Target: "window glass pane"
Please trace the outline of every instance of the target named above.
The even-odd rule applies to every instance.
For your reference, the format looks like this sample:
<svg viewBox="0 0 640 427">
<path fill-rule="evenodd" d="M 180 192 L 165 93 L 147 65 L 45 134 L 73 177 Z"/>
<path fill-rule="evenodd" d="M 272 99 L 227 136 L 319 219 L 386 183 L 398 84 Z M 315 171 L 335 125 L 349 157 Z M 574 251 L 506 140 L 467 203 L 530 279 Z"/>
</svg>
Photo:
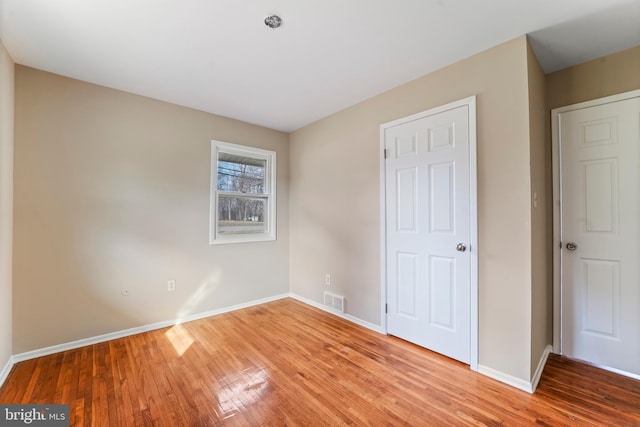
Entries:
<svg viewBox="0 0 640 427">
<path fill-rule="evenodd" d="M 265 183 L 266 159 L 253 158 L 221 152 L 218 155 L 217 169 L 218 169 L 217 185 L 218 190 L 237 192 L 252 194 L 265 194 Z"/>
<path fill-rule="evenodd" d="M 218 226 L 217 230 L 219 234 L 265 233 L 266 231 L 264 220 L 265 199 L 239 197 L 219 196 L 218 201 Z"/>
</svg>

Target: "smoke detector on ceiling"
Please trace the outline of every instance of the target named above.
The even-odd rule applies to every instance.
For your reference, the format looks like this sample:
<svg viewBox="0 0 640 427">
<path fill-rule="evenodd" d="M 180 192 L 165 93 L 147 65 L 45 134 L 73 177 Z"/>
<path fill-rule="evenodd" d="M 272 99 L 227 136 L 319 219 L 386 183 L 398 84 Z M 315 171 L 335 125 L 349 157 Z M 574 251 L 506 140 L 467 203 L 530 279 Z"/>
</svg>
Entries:
<svg viewBox="0 0 640 427">
<path fill-rule="evenodd" d="M 269 27 L 270 28 L 275 29 L 281 26 L 282 24 L 282 20 L 279 16 L 275 15 L 270 15 L 266 17 L 264 21 L 265 25 Z"/>
</svg>

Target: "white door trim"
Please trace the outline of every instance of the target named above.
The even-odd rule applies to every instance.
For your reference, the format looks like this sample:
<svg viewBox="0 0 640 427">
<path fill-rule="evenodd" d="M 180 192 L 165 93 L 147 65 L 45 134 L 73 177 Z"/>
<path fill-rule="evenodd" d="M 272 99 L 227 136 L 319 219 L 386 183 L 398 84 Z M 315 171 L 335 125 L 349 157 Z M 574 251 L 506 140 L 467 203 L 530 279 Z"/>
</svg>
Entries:
<svg viewBox="0 0 640 427">
<path fill-rule="evenodd" d="M 381 327 L 384 333 L 387 333 L 386 311 L 387 293 L 386 268 L 386 196 L 385 155 L 384 151 L 385 143 L 385 130 L 392 127 L 432 115 L 464 106 L 468 106 L 469 116 L 469 173 L 470 181 L 469 190 L 470 212 L 470 240 L 469 248 L 471 260 L 470 271 L 471 275 L 470 296 L 470 369 L 478 371 L 478 268 L 477 193 L 477 153 L 476 96 L 472 96 L 389 122 L 380 125 L 380 188 L 381 202 L 380 206 L 381 266 Z"/>
<path fill-rule="evenodd" d="M 561 175 L 560 160 L 560 149 L 558 120 L 558 116 L 562 113 L 630 99 L 640 97 L 640 90 L 632 91 L 583 102 L 553 109 L 551 113 L 552 135 L 553 203 L 553 353 L 562 354 L 562 339 L 561 328 L 562 324 L 561 295 L 561 253 L 560 249 L 561 245 L 561 200 L 560 179 Z"/>
</svg>

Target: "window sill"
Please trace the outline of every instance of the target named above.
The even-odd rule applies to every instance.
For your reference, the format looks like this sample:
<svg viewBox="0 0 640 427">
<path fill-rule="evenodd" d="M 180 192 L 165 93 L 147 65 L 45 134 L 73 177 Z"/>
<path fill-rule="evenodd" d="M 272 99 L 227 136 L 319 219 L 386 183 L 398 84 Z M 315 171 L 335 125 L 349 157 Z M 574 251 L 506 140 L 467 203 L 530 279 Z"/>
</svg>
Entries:
<svg viewBox="0 0 640 427">
<path fill-rule="evenodd" d="M 240 234 L 238 235 L 226 235 L 215 237 L 211 237 L 209 243 L 211 245 L 229 244 L 240 243 L 254 243 L 259 242 L 274 241 L 276 240 L 276 236 L 272 234 L 257 234 L 253 235 L 249 234 Z"/>
</svg>

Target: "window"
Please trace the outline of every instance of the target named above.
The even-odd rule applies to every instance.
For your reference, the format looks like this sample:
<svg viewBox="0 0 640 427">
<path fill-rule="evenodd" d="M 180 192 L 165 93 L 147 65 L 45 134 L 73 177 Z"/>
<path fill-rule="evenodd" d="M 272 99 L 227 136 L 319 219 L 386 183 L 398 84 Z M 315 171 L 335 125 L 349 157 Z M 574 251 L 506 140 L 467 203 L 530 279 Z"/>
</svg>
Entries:
<svg viewBox="0 0 640 427">
<path fill-rule="evenodd" d="M 276 168 L 276 152 L 222 142 L 213 140 L 211 147 L 211 169 L 210 244 L 249 242 L 275 240 L 276 232 L 276 190 L 275 186 Z"/>
</svg>

